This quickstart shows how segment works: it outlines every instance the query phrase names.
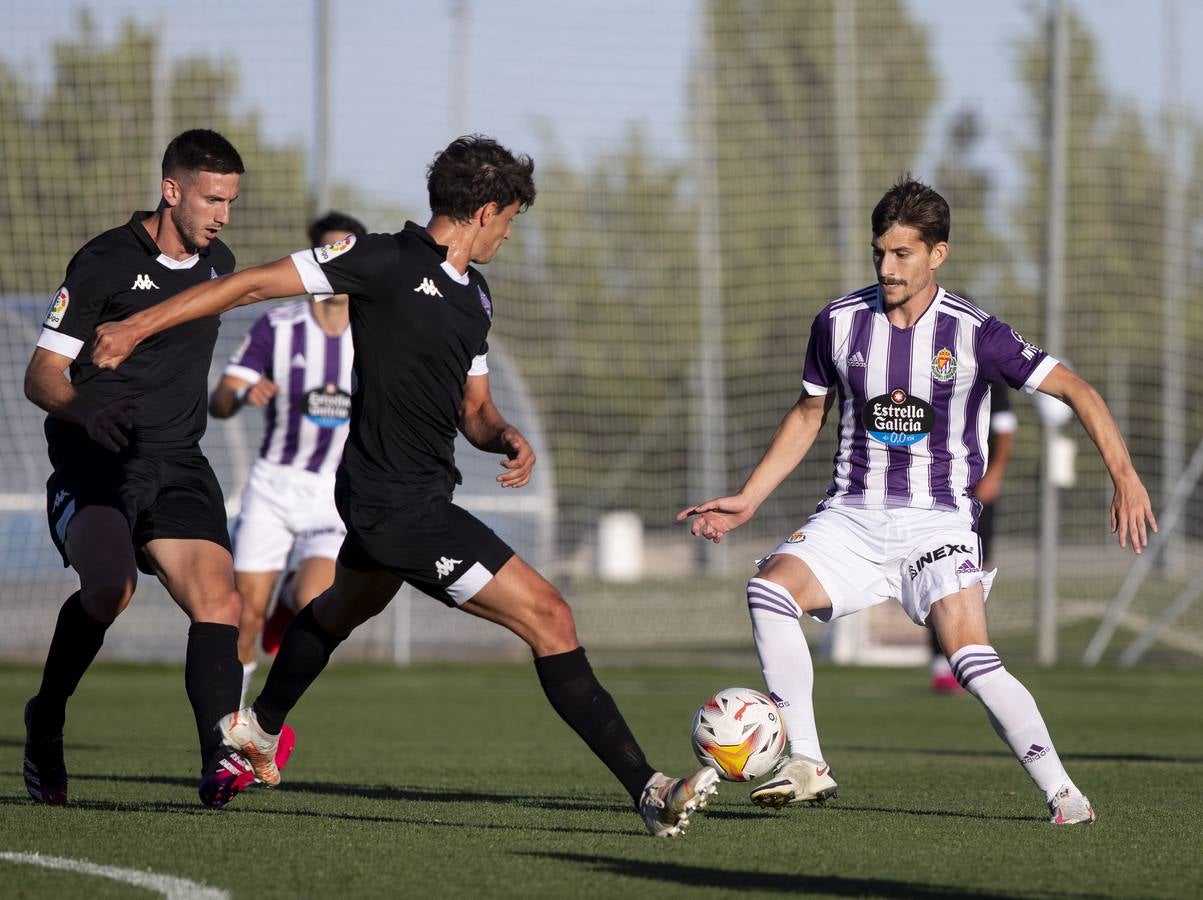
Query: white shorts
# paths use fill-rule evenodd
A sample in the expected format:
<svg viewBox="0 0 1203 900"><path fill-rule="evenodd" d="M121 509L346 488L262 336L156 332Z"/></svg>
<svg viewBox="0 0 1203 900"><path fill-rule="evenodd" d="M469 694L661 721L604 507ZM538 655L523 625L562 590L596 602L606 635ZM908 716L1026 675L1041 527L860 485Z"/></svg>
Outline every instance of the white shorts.
<svg viewBox="0 0 1203 900"><path fill-rule="evenodd" d="M315 557L336 559L346 531L334 504L334 474L314 473L272 463L260 458L255 462L241 499L241 508L234 530L234 570L240 572L284 571L291 550L294 562Z"/></svg>
<svg viewBox="0 0 1203 900"><path fill-rule="evenodd" d="M897 600L914 623L924 625L933 603L980 581L986 598L996 571L982 572L979 539L966 515L950 511L908 509L865 510L845 507L832 507L812 515L802 527L784 540L770 555L787 554L805 561L829 596L833 609L818 611L813 615L824 622L865 609L889 599ZM769 557L756 561L761 568Z"/></svg>

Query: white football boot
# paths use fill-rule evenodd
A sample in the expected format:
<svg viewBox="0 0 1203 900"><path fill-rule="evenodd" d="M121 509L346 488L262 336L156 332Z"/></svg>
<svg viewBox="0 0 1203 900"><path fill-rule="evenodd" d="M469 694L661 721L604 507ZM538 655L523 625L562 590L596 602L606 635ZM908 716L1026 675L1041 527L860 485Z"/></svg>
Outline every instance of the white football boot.
<svg viewBox="0 0 1203 900"><path fill-rule="evenodd" d="M638 805L638 809L650 834L657 837L669 837L681 835L688 825L691 813L705 808L711 796L717 792L718 773L709 767L703 767L687 778L673 779L658 772L650 779L644 789Z"/></svg>
<svg viewBox="0 0 1203 900"><path fill-rule="evenodd" d="M276 759L280 735L269 735L260 727L252 708L247 707L226 715L218 723L224 745L241 753L251 765L258 780L268 786L277 786L280 781L280 774Z"/></svg>
<svg viewBox="0 0 1203 900"><path fill-rule="evenodd" d="M1069 785L1064 785L1047 803L1050 814L1050 823L1056 825L1090 824L1095 821L1096 815L1091 803L1083 794Z"/></svg>
<svg viewBox="0 0 1203 900"><path fill-rule="evenodd" d="M780 808L786 805L800 803L817 804L837 796L837 785L827 764L800 756L785 757L779 764L770 779L752 791L750 797L754 804L765 807Z"/></svg>

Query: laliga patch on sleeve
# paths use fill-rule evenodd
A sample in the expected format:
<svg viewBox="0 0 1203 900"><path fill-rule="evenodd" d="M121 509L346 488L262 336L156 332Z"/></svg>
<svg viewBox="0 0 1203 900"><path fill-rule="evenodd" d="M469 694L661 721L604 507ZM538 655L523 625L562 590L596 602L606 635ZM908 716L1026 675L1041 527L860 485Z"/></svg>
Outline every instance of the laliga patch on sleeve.
<svg viewBox="0 0 1203 900"><path fill-rule="evenodd" d="M319 263L325 263L352 248L356 240L355 235L348 235L341 240L316 249L315 254Z"/></svg>
<svg viewBox="0 0 1203 900"><path fill-rule="evenodd" d="M44 324L48 327L57 329L61 324L65 313L69 304L69 292L66 286L62 285L59 289L50 304Z"/></svg>

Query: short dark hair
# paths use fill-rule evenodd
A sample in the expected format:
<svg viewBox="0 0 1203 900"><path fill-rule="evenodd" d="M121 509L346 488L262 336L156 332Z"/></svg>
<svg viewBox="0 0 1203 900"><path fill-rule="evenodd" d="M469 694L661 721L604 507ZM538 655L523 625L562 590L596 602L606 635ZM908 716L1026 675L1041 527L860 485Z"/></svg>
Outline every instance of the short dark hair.
<svg viewBox="0 0 1203 900"><path fill-rule="evenodd" d="M896 224L912 227L918 231L926 246L930 249L938 243L948 241L950 230L950 209L945 199L931 187L906 173L885 193L872 212L872 229L875 237L879 237Z"/></svg>
<svg viewBox="0 0 1203 900"><path fill-rule="evenodd" d="M231 143L219 133L206 129L192 129L177 135L167 146L162 163L162 174L164 178L203 171L219 174L241 174L245 171L241 157Z"/></svg>
<svg viewBox="0 0 1203 900"><path fill-rule="evenodd" d="M348 232L357 236L364 236L368 231L361 222L348 214L336 211L329 211L323 215L313 220L306 229L311 248L320 246L323 235L330 232Z"/></svg>
<svg viewBox="0 0 1203 900"><path fill-rule="evenodd" d="M446 216L456 221L467 221L480 208L492 202L502 209L517 201L522 212L534 203L536 192L533 179L534 161L527 155L516 156L493 139L477 134L457 138L436 156L427 169L427 182L431 211L435 216Z"/></svg>

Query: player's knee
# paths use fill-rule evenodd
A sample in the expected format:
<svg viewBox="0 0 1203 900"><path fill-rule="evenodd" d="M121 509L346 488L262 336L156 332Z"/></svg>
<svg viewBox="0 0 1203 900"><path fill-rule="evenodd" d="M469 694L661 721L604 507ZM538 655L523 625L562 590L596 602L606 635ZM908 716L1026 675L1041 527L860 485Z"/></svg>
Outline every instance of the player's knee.
<svg viewBox="0 0 1203 900"><path fill-rule="evenodd" d="M558 591L549 585L547 590L541 592L532 606L532 620L533 630L540 639L557 643L576 643L575 623L571 608Z"/></svg>
<svg viewBox="0 0 1203 900"><path fill-rule="evenodd" d="M235 589L231 588L217 592L193 604L191 611L191 616L194 621L204 621L235 625L240 625L243 608L241 595Z"/></svg>
<svg viewBox="0 0 1203 900"><path fill-rule="evenodd" d="M81 579L80 599L84 608L93 619L110 624L124 611L132 598L136 585L136 576L130 573L112 572L95 576L85 581Z"/></svg>

